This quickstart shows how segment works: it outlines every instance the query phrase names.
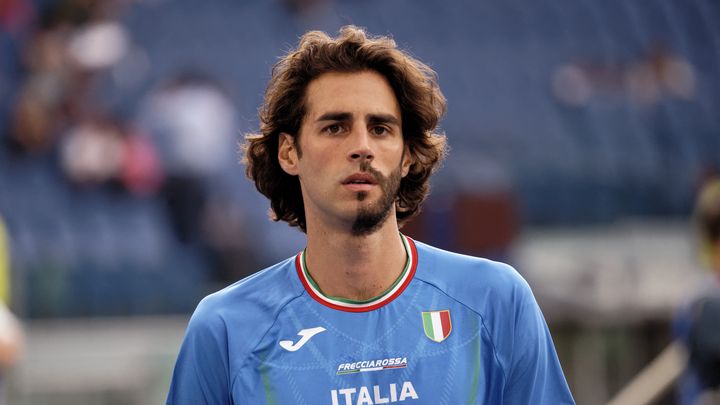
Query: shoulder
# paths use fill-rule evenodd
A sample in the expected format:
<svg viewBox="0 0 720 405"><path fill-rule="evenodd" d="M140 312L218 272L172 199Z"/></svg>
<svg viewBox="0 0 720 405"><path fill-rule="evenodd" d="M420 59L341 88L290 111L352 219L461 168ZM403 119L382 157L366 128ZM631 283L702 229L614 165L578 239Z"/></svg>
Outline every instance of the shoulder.
<svg viewBox="0 0 720 405"><path fill-rule="evenodd" d="M206 297L199 303L188 325L188 334L195 332L202 334L209 333L225 341L227 332L227 325L253 325L249 328L243 328L244 341L251 349L251 342L257 342L272 325L283 307L296 298L303 294L304 290L297 280L295 272L295 258L293 257L252 275Z"/></svg>
<svg viewBox="0 0 720 405"><path fill-rule="evenodd" d="M501 305L520 302L532 295L529 285L519 273L511 266L507 264L486 259L445 251L420 242L416 242L418 254L418 267L416 277L421 280L434 286L449 296L459 301L477 311L481 310L484 304L493 303Z"/></svg>

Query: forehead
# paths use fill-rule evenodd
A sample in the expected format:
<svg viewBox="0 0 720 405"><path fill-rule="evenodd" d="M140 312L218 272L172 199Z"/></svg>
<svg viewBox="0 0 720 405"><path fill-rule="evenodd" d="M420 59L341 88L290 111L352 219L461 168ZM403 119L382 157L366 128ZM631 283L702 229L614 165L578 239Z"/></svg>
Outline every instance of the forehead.
<svg viewBox="0 0 720 405"><path fill-rule="evenodd" d="M346 112L361 117L371 114L393 114L399 121L401 117L399 104L393 90L385 77L374 71L360 71L362 72L344 73L334 72L322 74L310 82L307 88L305 100L306 106L306 119L311 122L321 115L328 112Z"/></svg>

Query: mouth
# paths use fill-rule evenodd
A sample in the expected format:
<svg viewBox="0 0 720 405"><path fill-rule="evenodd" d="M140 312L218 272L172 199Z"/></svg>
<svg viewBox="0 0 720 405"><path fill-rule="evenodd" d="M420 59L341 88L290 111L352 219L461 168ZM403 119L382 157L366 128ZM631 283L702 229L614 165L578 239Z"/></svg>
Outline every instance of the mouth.
<svg viewBox="0 0 720 405"><path fill-rule="evenodd" d="M377 181L373 175L368 173L356 173L350 176L341 181L344 186L352 191L368 191L377 185Z"/></svg>

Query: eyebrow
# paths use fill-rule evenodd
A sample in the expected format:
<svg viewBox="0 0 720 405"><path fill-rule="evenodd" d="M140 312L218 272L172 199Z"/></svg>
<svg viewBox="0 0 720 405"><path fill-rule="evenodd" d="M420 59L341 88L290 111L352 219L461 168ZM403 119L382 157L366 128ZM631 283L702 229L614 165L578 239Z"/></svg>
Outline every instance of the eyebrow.
<svg viewBox="0 0 720 405"><path fill-rule="evenodd" d="M368 124L388 124L393 125L400 126L400 120L393 115L389 114L371 114L368 118Z"/></svg>
<svg viewBox="0 0 720 405"><path fill-rule="evenodd" d="M388 124L400 126L400 122L398 118L393 115L389 114L369 114L367 120L369 124ZM351 121L353 118L353 114L346 112L329 112L322 115L316 119L316 122L329 121Z"/></svg>
<svg viewBox="0 0 720 405"><path fill-rule="evenodd" d="M350 121L352 118L352 114L345 112L329 112L320 116L315 122L328 121Z"/></svg>

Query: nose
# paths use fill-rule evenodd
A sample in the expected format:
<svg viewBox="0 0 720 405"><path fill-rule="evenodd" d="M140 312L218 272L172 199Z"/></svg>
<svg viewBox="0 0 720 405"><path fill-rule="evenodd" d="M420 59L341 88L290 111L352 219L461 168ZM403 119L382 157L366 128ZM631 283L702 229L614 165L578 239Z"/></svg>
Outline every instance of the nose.
<svg viewBox="0 0 720 405"><path fill-rule="evenodd" d="M348 159L351 161L372 161L374 154L370 142L370 135L364 130L358 131L350 137L352 143L348 155Z"/></svg>

